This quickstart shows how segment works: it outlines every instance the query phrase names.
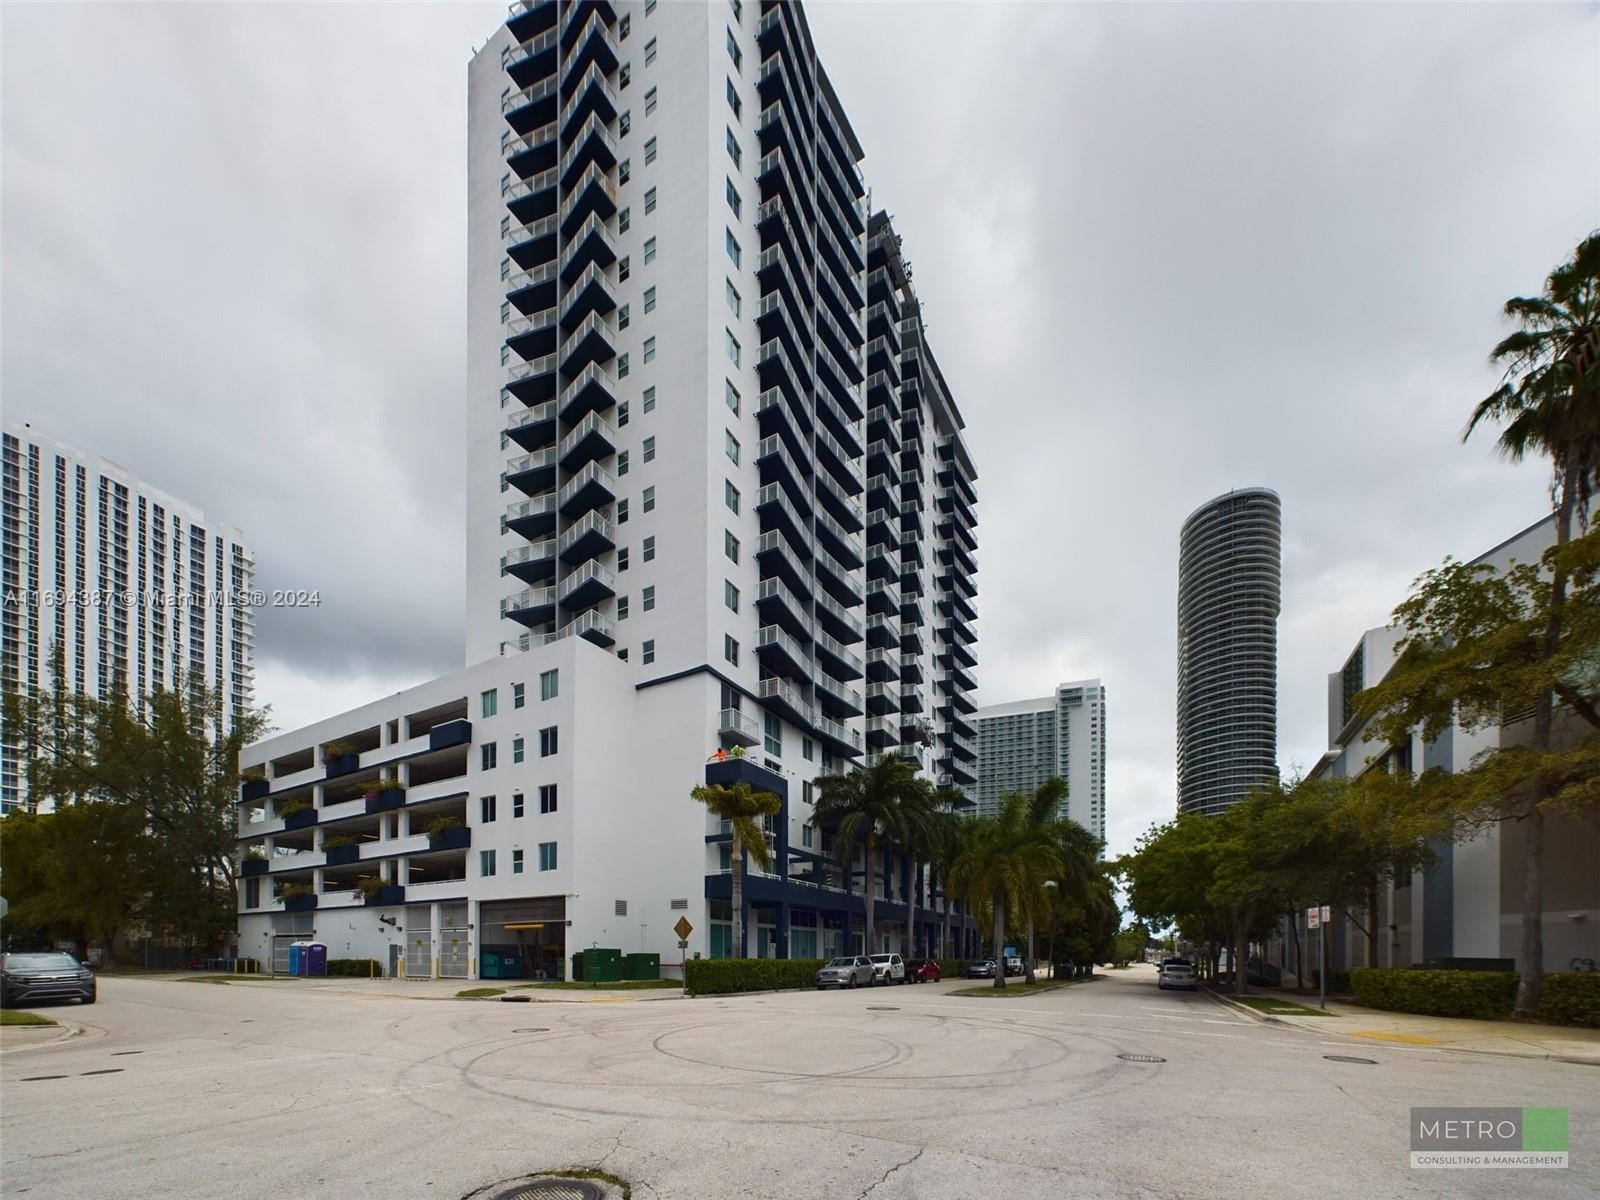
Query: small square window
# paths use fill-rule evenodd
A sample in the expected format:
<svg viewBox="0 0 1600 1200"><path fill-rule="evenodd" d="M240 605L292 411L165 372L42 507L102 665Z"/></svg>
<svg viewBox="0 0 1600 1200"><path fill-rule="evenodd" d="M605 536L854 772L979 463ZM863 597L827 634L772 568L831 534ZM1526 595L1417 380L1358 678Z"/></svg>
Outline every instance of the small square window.
<svg viewBox="0 0 1600 1200"><path fill-rule="evenodd" d="M654 511L655 505L655 486L645 487L642 497L642 510L647 513Z"/></svg>
<svg viewBox="0 0 1600 1200"><path fill-rule="evenodd" d="M726 660L730 665L737 666L739 662L739 643L729 635L725 635L724 642L724 655Z"/></svg>
<svg viewBox="0 0 1600 1200"><path fill-rule="evenodd" d="M731 178L726 178L725 183L725 199L735 218L741 217L742 199Z"/></svg>
<svg viewBox="0 0 1600 1200"><path fill-rule="evenodd" d="M619 186L627 184L631 178L631 164L629 159L622 159L618 165L618 182Z"/></svg>
<svg viewBox="0 0 1600 1200"><path fill-rule="evenodd" d="M656 454L656 439L653 435L644 439L642 447L642 460L647 463L654 461Z"/></svg>
<svg viewBox="0 0 1600 1200"><path fill-rule="evenodd" d="M480 759L481 769L487 771L495 768L497 764L496 743L488 743L480 747Z"/></svg>
<svg viewBox="0 0 1600 1200"><path fill-rule="evenodd" d="M629 327L630 321L629 305L621 305L617 310L617 327L619 331L624 330Z"/></svg>
<svg viewBox="0 0 1600 1200"><path fill-rule="evenodd" d="M641 647L641 662L644 664L652 664L655 660L655 642L652 640L646 640Z"/></svg>
<svg viewBox="0 0 1600 1200"><path fill-rule="evenodd" d="M644 198L644 210L646 214L654 212L656 207L657 197L657 189L654 186L646 191Z"/></svg>
<svg viewBox="0 0 1600 1200"><path fill-rule="evenodd" d="M731 127L726 127L725 145L727 152L736 167L741 166L742 152L739 142Z"/></svg>
<svg viewBox="0 0 1600 1200"><path fill-rule="evenodd" d="M731 581L725 580L725 604L728 609L736 614L739 610L740 593L738 588Z"/></svg>
<svg viewBox="0 0 1600 1200"><path fill-rule="evenodd" d="M630 257L624 256L618 260L618 282L626 281L630 276Z"/></svg>
<svg viewBox="0 0 1600 1200"><path fill-rule="evenodd" d="M730 229L725 228L725 251L736 268L741 265L742 255L742 250L739 243Z"/></svg>
<svg viewBox="0 0 1600 1200"><path fill-rule="evenodd" d="M492 689L482 692L481 697L481 715L486 718L495 716L497 712L497 689Z"/></svg>
<svg viewBox="0 0 1600 1200"><path fill-rule="evenodd" d="M629 550L626 546L617 550L616 555L617 569L618 573L627 571L629 567Z"/></svg>
<svg viewBox="0 0 1600 1200"><path fill-rule="evenodd" d="M656 403L656 390L654 386L645 388L642 399L642 409L645 414L654 411ZM647 290L646 297L647 305L653 304L654 288Z"/></svg>
<svg viewBox="0 0 1600 1200"><path fill-rule="evenodd" d="M807 761L812 761L814 758L814 741L809 737L802 737L802 757Z"/></svg>
<svg viewBox="0 0 1600 1200"><path fill-rule="evenodd" d="M619 73L619 90L626 89L629 84L631 77L631 64L625 63L621 67Z"/></svg>
<svg viewBox="0 0 1600 1200"><path fill-rule="evenodd" d="M617 419L616 423L618 428L626 427L629 422L630 410L629 402L624 401L618 404L617 409Z"/></svg>
<svg viewBox="0 0 1600 1200"><path fill-rule="evenodd" d="M741 316L742 308L742 298L730 280L725 279L725 301L736 319Z"/></svg>
<svg viewBox="0 0 1600 1200"><path fill-rule="evenodd" d="M617 377L619 380L628 376L629 372L629 357L626 352L617 356Z"/></svg>
<svg viewBox="0 0 1600 1200"><path fill-rule="evenodd" d="M651 237L644 242L643 261L647 264L655 261L657 250L657 241L655 237Z"/></svg>
<svg viewBox="0 0 1600 1200"><path fill-rule="evenodd" d="M553 842L539 844L540 871L548 871L557 869L557 843Z"/></svg>
<svg viewBox="0 0 1600 1200"><path fill-rule="evenodd" d="M740 444L738 440L731 432L725 430L725 452L730 461L737 465L740 460Z"/></svg>
<svg viewBox="0 0 1600 1200"><path fill-rule="evenodd" d="M494 823L496 817L496 798L492 796L482 796L480 800L480 824Z"/></svg>
<svg viewBox="0 0 1600 1200"><path fill-rule="evenodd" d="M738 538L730 531L725 530L725 556L732 562L737 564L740 560L740 543Z"/></svg>
<svg viewBox="0 0 1600 1200"><path fill-rule="evenodd" d="M628 596L620 596L616 602L616 606L617 618L619 622L628 619L630 606Z"/></svg>
<svg viewBox="0 0 1600 1200"><path fill-rule="evenodd" d="M645 144L645 155L644 160L646 165L652 164L657 158L658 139L652 136Z"/></svg>
<svg viewBox="0 0 1600 1200"><path fill-rule="evenodd" d="M616 458L616 473L619 477L624 476L629 472L629 451L621 451Z"/></svg>
<svg viewBox="0 0 1600 1200"><path fill-rule="evenodd" d="M512 815L513 819L522 818L525 814L525 801L523 793L518 792L513 794L512 799Z"/></svg>
<svg viewBox="0 0 1600 1200"><path fill-rule="evenodd" d="M644 61L647 66L655 61L657 50L657 39L651 38L645 45Z"/></svg>
<svg viewBox="0 0 1600 1200"><path fill-rule="evenodd" d="M540 814L546 815L558 812L558 799L557 784L540 785L539 792Z"/></svg>
<svg viewBox="0 0 1600 1200"><path fill-rule="evenodd" d="M630 111L625 111L618 117L618 133L619 137L625 137L631 129L631 115Z"/></svg>
<svg viewBox="0 0 1600 1200"><path fill-rule="evenodd" d="M725 349L731 363L737 367L741 365L741 346L730 330L725 329Z"/></svg>
<svg viewBox="0 0 1600 1200"><path fill-rule="evenodd" d="M658 89L653 87L645 93L645 113L648 115L654 112L657 106L657 101Z"/></svg>
<svg viewBox="0 0 1600 1200"><path fill-rule="evenodd" d="M512 745L513 763L522 763L524 760L524 739L521 737L514 737Z"/></svg>
<svg viewBox="0 0 1600 1200"><path fill-rule="evenodd" d="M540 695L541 701L547 701L557 697L559 693L559 669L553 669L541 673L539 678L540 682Z"/></svg>
<svg viewBox="0 0 1600 1200"><path fill-rule="evenodd" d="M620 19L618 27L618 40L623 41L627 39L630 32L631 18L631 14L624 13Z"/></svg>
<svg viewBox="0 0 1600 1200"><path fill-rule="evenodd" d="M653 611L655 607L655 588L653 585L642 588L641 597L641 606L643 611Z"/></svg>
<svg viewBox="0 0 1600 1200"><path fill-rule="evenodd" d="M726 95L727 101L736 119L742 120L742 101L731 77L726 79Z"/></svg>
<svg viewBox="0 0 1600 1200"><path fill-rule="evenodd" d="M539 732L540 748L540 758L554 756L558 751L558 726L543 727Z"/></svg>
<svg viewBox="0 0 1600 1200"><path fill-rule="evenodd" d="M649 562L654 560L656 551L656 539L654 535L644 537L642 544L642 561ZM653 589L649 589L653 594Z"/></svg>
<svg viewBox="0 0 1600 1200"><path fill-rule="evenodd" d="M481 850L480 855L480 876L489 877L496 874L496 852L492 850Z"/></svg>
<svg viewBox="0 0 1600 1200"><path fill-rule="evenodd" d="M730 410L736 415L740 414L741 396L731 380L725 380L725 401Z"/></svg>
<svg viewBox="0 0 1600 1200"><path fill-rule="evenodd" d="M512 854L512 874L521 874L524 870L524 851L520 849L513 849Z"/></svg>
<svg viewBox="0 0 1600 1200"><path fill-rule="evenodd" d="M742 53L736 37L730 28L726 31L727 41L727 50L737 72L742 70Z"/></svg>
<svg viewBox="0 0 1600 1200"><path fill-rule="evenodd" d="M627 498L622 498L617 501L616 510L618 524L626 523L629 519L629 506Z"/></svg>
<svg viewBox="0 0 1600 1200"><path fill-rule="evenodd" d="M512 688L513 702L514 709L519 709L523 707L525 703L525 685L522 683L515 683Z"/></svg>
<svg viewBox="0 0 1600 1200"><path fill-rule="evenodd" d="M643 296L643 311L648 314L654 311L656 304L657 289L653 286L646 289Z"/></svg>
<svg viewBox="0 0 1600 1200"><path fill-rule="evenodd" d="M740 510L740 492L731 481L725 481L725 505L731 511L737 514Z"/></svg>
<svg viewBox="0 0 1600 1200"><path fill-rule="evenodd" d="M653 336L645 339L643 350L643 362L648 363L654 361L656 353L657 339Z"/></svg>

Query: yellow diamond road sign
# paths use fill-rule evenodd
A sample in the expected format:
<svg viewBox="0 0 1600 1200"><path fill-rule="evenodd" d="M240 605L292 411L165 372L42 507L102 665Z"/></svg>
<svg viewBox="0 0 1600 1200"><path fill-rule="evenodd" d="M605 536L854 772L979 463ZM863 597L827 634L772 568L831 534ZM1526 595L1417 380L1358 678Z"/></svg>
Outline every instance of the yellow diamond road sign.
<svg viewBox="0 0 1600 1200"><path fill-rule="evenodd" d="M674 929L680 940L687 940L693 929L692 924L688 921L686 917L680 917L676 923Z"/></svg>

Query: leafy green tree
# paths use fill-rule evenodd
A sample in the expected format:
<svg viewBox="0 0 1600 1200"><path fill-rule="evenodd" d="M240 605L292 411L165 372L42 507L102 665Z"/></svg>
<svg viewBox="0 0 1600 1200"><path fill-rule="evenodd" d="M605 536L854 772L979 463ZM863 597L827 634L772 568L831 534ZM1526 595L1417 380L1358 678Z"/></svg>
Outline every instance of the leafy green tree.
<svg viewBox="0 0 1600 1200"><path fill-rule="evenodd" d="M1378 685L1357 697L1358 712L1371 719L1373 732L1392 744L1407 745L1414 731L1430 741L1457 722L1468 731L1498 728L1532 712L1532 732L1527 745L1509 743L1506 733L1465 772L1445 776L1433 771L1417 780L1412 801L1421 816L1467 832L1502 820L1521 823L1525 839L1521 972L1515 1016L1532 1020L1537 1013L1543 961L1543 837L1545 813L1558 808L1583 816L1600 810L1600 536L1600 529L1547 550L1540 564L1514 564L1505 570L1450 561L1424 574L1393 616L1403 631L1396 664ZM1564 703L1559 715L1552 705L1556 697Z"/></svg>
<svg viewBox="0 0 1600 1200"><path fill-rule="evenodd" d="M763 823L764 818L775 816L781 811L781 799L774 792L754 789L748 782L741 781L736 783L699 785L691 789L691 798L704 805L717 819L729 823L732 839L730 862L732 921L732 957L745 958L743 927L743 890L744 862L746 852L764 870L770 870L773 860Z"/></svg>
<svg viewBox="0 0 1600 1200"><path fill-rule="evenodd" d="M964 832L962 851L951 866L951 884L964 894L973 908L984 910L992 922L993 950L999 968L995 974L995 988L1006 987L1003 957L1005 927L1008 913L1028 919L1045 910L1050 902L1045 884L1061 874L1060 852L1056 839L1035 825L1030 816L1030 799L1021 795L1007 797L997 817L969 822Z"/></svg>
<svg viewBox="0 0 1600 1200"><path fill-rule="evenodd" d="M819 828L834 826L834 851L845 873L852 872L855 848L863 847L865 855L865 925L866 953L874 952L876 880L879 851L888 844L904 845L913 840L928 809L927 783L917 777L917 763L900 755L887 755L868 767L816 778L813 822Z"/></svg>
<svg viewBox="0 0 1600 1200"><path fill-rule="evenodd" d="M92 945L110 957L114 936L142 917L147 903L135 863L148 859L148 840L136 811L123 804L89 801L46 812L16 811L0 822L0 855L5 865L6 893L11 906L7 918L8 931L29 930L43 942L71 941L80 960Z"/></svg>

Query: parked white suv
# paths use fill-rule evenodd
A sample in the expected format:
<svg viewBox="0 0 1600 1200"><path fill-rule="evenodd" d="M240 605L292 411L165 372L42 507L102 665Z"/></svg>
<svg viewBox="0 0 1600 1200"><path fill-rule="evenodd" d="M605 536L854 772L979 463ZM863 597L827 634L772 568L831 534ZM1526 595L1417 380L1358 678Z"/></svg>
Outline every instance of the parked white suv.
<svg viewBox="0 0 1600 1200"><path fill-rule="evenodd" d="M875 985L902 984L906 982L906 971L902 956L897 953L872 954L870 958L873 968Z"/></svg>

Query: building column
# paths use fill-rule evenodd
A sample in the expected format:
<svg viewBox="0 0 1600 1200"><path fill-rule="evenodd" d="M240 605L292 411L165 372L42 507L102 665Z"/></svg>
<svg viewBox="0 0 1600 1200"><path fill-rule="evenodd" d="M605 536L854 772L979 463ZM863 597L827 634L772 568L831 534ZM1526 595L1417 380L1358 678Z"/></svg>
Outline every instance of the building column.
<svg viewBox="0 0 1600 1200"><path fill-rule="evenodd" d="M781 959L788 959L790 955L790 918L791 906L787 900L781 900L778 905L776 929L775 935L776 941L777 957Z"/></svg>
<svg viewBox="0 0 1600 1200"><path fill-rule="evenodd" d="M440 978L439 963L441 944L441 904L434 901L430 906L430 977L436 980Z"/></svg>

